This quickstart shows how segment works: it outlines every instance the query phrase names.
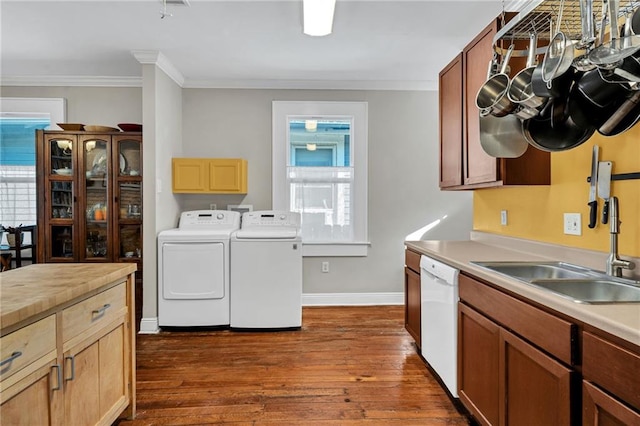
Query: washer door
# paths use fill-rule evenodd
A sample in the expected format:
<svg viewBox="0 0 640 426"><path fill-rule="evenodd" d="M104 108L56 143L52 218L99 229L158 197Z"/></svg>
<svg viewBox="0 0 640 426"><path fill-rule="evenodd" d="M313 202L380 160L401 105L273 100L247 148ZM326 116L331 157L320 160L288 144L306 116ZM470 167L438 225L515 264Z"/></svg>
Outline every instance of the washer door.
<svg viewBox="0 0 640 426"><path fill-rule="evenodd" d="M163 298L168 300L175 299L219 299L224 298L225 257L224 244L220 242L198 242L186 243L176 242L174 243L163 243L162 251Z"/></svg>

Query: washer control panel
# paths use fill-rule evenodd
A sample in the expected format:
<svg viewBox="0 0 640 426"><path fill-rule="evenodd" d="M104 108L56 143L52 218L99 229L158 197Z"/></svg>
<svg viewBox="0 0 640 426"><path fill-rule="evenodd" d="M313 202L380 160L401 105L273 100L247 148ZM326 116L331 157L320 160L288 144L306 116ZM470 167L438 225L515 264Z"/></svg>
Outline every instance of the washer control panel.
<svg viewBox="0 0 640 426"><path fill-rule="evenodd" d="M259 227L264 228L300 228L300 214L298 213L285 211L254 211L244 213L242 217L242 229Z"/></svg>
<svg viewBox="0 0 640 426"><path fill-rule="evenodd" d="M181 214L179 225L180 229L204 228L233 227L238 228L240 223L240 213L235 211L213 210L199 210L195 211L186 211Z"/></svg>

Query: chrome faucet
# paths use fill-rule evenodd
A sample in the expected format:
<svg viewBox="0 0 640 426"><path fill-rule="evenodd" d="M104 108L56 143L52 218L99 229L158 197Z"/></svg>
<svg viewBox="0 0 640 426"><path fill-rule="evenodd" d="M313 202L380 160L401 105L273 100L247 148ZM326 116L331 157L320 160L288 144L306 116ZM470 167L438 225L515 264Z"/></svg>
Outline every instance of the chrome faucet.
<svg viewBox="0 0 640 426"><path fill-rule="evenodd" d="M635 264L633 262L621 259L618 254L618 238L620 222L618 215L618 201L617 197L611 197L609 205L610 237L610 253L606 262L606 273L611 276L622 277L622 269L627 269L631 270L635 268Z"/></svg>

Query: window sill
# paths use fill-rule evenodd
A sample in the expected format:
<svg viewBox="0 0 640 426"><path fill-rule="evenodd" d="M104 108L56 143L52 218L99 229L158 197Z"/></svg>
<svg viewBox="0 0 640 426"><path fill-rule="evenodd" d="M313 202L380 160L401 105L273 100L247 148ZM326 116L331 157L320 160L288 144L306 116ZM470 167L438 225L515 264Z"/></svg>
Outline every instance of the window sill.
<svg viewBox="0 0 640 426"><path fill-rule="evenodd" d="M368 253L368 247L372 244L369 242L329 243L303 243L303 257L324 257L328 256L335 257L366 257Z"/></svg>

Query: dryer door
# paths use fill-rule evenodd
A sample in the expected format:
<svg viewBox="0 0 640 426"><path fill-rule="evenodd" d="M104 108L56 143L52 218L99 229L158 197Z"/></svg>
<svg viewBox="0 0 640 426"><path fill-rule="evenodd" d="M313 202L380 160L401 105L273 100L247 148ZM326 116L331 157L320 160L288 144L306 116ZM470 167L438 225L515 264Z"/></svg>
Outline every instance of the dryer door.
<svg viewBox="0 0 640 426"><path fill-rule="evenodd" d="M224 243L220 242L171 242L162 244L162 253L163 295L164 299L220 299L224 297L225 259Z"/></svg>

